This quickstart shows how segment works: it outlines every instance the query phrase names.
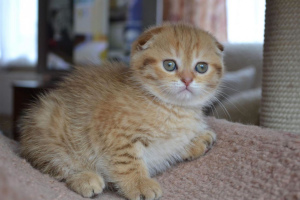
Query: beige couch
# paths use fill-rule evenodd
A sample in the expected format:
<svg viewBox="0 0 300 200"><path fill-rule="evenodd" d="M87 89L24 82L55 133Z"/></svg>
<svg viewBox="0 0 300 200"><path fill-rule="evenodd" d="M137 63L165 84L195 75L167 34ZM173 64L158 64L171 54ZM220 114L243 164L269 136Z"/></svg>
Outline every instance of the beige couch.
<svg viewBox="0 0 300 200"><path fill-rule="evenodd" d="M263 63L263 44L225 44L224 61L226 68L226 72L220 90L221 94L217 96L219 100L216 100L214 105L211 109L210 114L216 117L216 118L225 119L229 121L238 122L245 124L250 124L259 125L259 113L261 97L262 61Z"/></svg>

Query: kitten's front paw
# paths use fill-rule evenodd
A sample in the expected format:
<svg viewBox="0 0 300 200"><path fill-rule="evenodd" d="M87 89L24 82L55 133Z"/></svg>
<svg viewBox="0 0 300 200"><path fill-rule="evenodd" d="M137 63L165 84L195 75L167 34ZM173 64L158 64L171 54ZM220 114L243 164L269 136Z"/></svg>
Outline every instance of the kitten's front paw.
<svg viewBox="0 0 300 200"><path fill-rule="evenodd" d="M105 186L105 184L103 178L97 174L93 172L84 172L76 174L75 174L66 179L66 183L69 188L76 192L84 197L92 197L98 194L102 193L103 189Z"/></svg>
<svg viewBox="0 0 300 200"><path fill-rule="evenodd" d="M143 200L141 199L150 200L159 199L162 195L162 191L160 185L155 180L148 178L144 178L137 181L134 187L132 187L133 185L128 184L129 187L125 188L123 188L123 192L125 197L131 200Z"/></svg>
<svg viewBox="0 0 300 200"><path fill-rule="evenodd" d="M216 135L214 132L210 131L207 130L204 134L200 135L192 140L191 143L191 144L187 153L187 155L184 155L183 158L185 160L193 160L203 155L208 151L209 151L216 140Z"/></svg>
<svg viewBox="0 0 300 200"><path fill-rule="evenodd" d="M200 136L203 140L206 145L206 152L211 148L216 140L216 135L215 133L211 131L207 131L204 135Z"/></svg>

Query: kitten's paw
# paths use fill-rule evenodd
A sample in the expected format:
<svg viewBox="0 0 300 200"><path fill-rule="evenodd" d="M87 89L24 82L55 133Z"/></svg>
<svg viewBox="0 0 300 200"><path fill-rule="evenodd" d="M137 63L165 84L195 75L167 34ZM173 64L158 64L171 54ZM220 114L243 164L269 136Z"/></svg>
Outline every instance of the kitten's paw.
<svg viewBox="0 0 300 200"><path fill-rule="evenodd" d="M93 172L84 172L76 174L75 174L66 179L66 183L69 188L76 192L84 197L92 197L98 194L102 193L103 190L105 186L105 183L102 177L97 174Z"/></svg>
<svg viewBox="0 0 300 200"><path fill-rule="evenodd" d="M125 197L126 197L131 200L152 200L159 199L162 195L162 191L160 186L158 182L153 179L147 178L142 178L144 179L140 179L135 186L135 187L130 188L126 188L124 192Z"/></svg>
<svg viewBox="0 0 300 200"><path fill-rule="evenodd" d="M210 131L207 131L192 140L192 144L191 144L189 149L186 156L185 154L183 157L184 160L193 160L203 155L210 150L212 146L216 140L216 135L214 132Z"/></svg>
<svg viewBox="0 0 300 200"><path fill-rule="evenodd" d="M215 133L211 131L207 131L206 133L201 136L200 136L204 143L205 143L206 147L206 152L211 148L216 140L216 135Z"/></svg>

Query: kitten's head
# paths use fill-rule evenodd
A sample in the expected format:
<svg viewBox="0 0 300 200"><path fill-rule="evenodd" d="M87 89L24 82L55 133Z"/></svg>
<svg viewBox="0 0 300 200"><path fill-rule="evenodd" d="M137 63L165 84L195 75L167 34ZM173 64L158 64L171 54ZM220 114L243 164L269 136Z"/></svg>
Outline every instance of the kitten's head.
<svg viewBox="0 0 300 200"><path fill-rule="evenodd" d="M166 24L158 27L151 28L144 32L132 45L131 64L134 73L134 77L146 90L159 99L165 102L185 106L200 106L205 104L213 97L222 77L224 69L222 57L223 46L211 35L204 31L189 25L181 24L174 25L170 24Z"/></svg>

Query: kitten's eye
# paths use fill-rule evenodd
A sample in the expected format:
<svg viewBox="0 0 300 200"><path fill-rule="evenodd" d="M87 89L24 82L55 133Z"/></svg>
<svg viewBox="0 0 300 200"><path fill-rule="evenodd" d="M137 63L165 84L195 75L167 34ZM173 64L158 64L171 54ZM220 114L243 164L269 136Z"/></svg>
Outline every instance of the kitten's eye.
<svg viewBox="0 0 300 200"><path fill-rule="evenodd" d="M196 64L198 65L195 66L195 70L199 73L203 74L203 73L207 72L208 68L208 64L204 62L200 62Z"/></svg>
<svg viewBox="0 0 300 200"><path fill-rule="evenodd" d="M176 65L175 61L171 60L166 60L164 61L163 62L163 67L168 71L173 71L177 68Z"/></svg>

